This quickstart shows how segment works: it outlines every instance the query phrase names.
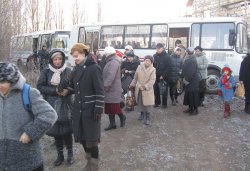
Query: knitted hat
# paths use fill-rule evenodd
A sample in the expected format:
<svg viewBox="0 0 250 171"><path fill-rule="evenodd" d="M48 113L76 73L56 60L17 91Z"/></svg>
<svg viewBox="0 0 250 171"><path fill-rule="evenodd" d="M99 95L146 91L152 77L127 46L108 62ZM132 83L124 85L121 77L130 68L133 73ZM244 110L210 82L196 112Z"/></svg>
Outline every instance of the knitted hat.
<svg viewBox="0 0 250 171"><path fill-rule="evenodd" d="M225 73L223 72L228 71L230 73L232 73L232 69L231 71L230 67L226 66L224 68L223 66L222 72Z"/></svg>
<svg viewBox="0 0 250 171"><path fill-rule="evenodd" d="M125 50L127 50L132 51L133 49L134 48L130 45L126 45L128 46L125 46Z"/></svg>
<svg viewBox="0 0 250 171"><path fill-rule="evenodd" d="M162 43L158 43L156 46L156 48L164 48L164 47Z"/></svg>
<svg viewBox="0 0 250 171"><path fill-rule="evenodd" d="M6 63L2 62L1 64L0 62L0 82L3 82L8 81L14 84L17 83L20 77L20 75L19 70L15 64L11 63Z"/></svg>
<svg viewBox="0 0 250 171"><path fill-rule="evenodd" d="M154 60L153 56L149 55L145 56L144 60L148 59L151 60L152 64L154 61Z"/></svg>
<svg viewBox="0 0 250 171"><path fill-rule="evenodd" d="M188 47L186 50L186 51L188 54L189 55L193 55L194 53L194 48L192 47Z"/></svg>
<svg viewBox="0 0 250 171"><path fill-rule="evenodd" d="M128 57L134 57L135 56L133 51L125 51L125 55Z"/></svg>
<svg viewBox="0 0 250 171"><path fill-rule="evenodd" d="M62 56L62 63L61 68L64 64L66 59L64 52L58 49L56 49L52 50L49 54L49 62L54 68L58 68L54 66L53 63L53 58L58 55Z"/></svg>
<svg viewBox="0 0 250 171"><path fill-rule="evenodd" d="M110 55L116 54L116 51L113 47L109 46L104 49L105 55L107 57L112 56Z"/></svg>

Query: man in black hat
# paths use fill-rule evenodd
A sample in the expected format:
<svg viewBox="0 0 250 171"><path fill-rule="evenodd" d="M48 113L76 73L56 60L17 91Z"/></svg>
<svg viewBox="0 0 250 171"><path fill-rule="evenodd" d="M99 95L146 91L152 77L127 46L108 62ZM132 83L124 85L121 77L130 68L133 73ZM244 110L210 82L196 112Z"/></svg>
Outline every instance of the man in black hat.
<svg viewBox="0 0 250 171"><path fill-rule="evenodd" d="M165 108L167 108L168 87L168 86L166 83L165 90L162 94L162 101L160 95L160 89L159 84L160 82L164 82L167 83L171 73L171 61L169 56L165 50L163 44L159 43L156 46L156 54L154 54L154 66L156 69L156 81L154 86L155 100L155 106L153 107L159 107L162 103L162 107Z"/></svg>

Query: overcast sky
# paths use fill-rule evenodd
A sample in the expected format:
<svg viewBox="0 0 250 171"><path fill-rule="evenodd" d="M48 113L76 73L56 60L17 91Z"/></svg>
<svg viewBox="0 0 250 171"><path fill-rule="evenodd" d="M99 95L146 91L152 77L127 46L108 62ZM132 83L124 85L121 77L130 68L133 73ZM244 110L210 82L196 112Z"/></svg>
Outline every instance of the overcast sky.
<svg viewBox="0 0 250 171"><path fill-rule="evenodd" d="M151 20L165 18L163 19L178 17L182 16L186 14L186 4L187 0L101 0L102 10L102 20L110 22L115 21L125 21L123 22L132 21L138 21L146 19ZM79 8L86 8L87 20L89 22L97 22L97 4L98 0L94 0L88 1L84 0L80 0ZM58 0L65 8L65 15L66 27L70 27L72 22L70 22L72 13L71 15L72 5L75 0Z"/></svg>

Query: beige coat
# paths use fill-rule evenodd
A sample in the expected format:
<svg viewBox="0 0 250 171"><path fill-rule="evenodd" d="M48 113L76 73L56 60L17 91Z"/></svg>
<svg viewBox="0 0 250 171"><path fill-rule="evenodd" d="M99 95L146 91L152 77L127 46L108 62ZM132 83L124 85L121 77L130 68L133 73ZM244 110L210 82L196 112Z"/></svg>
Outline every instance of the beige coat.
<svg viewBox="0 0 250 171"><path fill-rule="evenodd" d="M154 91L153 87L156 79L156 69L155 69L152 64L149 68L146 69L144 63L142 63L137 69L133 80L131 84L131 86L135 87L135 93L137 103L138 101L139 90L142 85L143 86L147 89L143 91L142 92L142 97L143 105L146 106L154 105Z"/></svg>

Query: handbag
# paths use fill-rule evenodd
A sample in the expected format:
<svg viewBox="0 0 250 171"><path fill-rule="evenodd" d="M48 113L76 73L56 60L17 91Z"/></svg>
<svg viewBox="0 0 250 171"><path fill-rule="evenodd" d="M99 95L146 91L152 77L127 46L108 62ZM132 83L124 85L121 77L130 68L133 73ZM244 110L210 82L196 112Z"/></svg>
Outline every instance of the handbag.
<svg viewBox="0 0 250 171"><path fill-rule="evenodd" d="M135 108L133 107L137 105L136 104L135 92L131 90L128 90L126 98L126 105L127 107L131 107L131 109Z"/></svg>
<svg viewBox="0 0 250 171"><path fill-rule="evenodd" d="M160 82L158 84L160 92L160 95L162 95L167 92L167 82L163 80L160 80Z"/></svg>
<svg viewBox="0 0 250 171"><path fill-rule="evenodd" d="M129 75L124 77L123 77L121 81L122 85L122 89L125 91L127 91L128 87L131 83L133 80L133 78Z"/></svg>

